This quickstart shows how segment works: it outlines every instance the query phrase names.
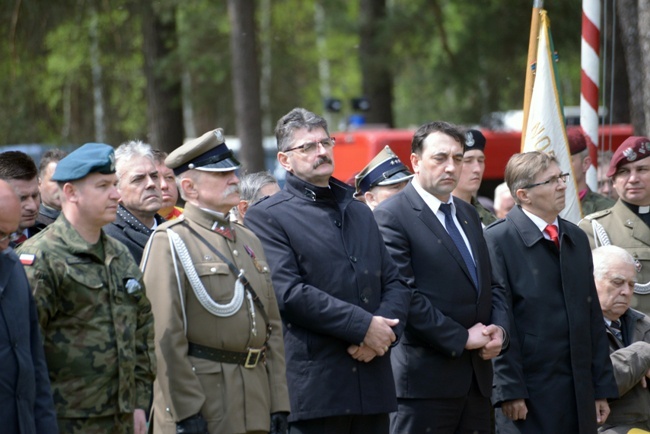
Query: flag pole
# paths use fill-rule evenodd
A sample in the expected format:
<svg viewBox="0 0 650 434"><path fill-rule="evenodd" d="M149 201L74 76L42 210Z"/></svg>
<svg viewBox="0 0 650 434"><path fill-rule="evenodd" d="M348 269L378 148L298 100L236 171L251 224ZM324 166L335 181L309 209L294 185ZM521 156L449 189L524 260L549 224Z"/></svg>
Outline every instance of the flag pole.
<svg viewBox="0 0 650 434"><path fill-rule="evenodd" d="M526 67L526 73L524 94L523 119L521 144L522 150L524 145L527 126L528 115L530 106L534 81L534 75L532 65L536 62L540 20L540 12L543 7L543 0L534 0L532 13L530 34L529 39L528 55Z"/></svg>

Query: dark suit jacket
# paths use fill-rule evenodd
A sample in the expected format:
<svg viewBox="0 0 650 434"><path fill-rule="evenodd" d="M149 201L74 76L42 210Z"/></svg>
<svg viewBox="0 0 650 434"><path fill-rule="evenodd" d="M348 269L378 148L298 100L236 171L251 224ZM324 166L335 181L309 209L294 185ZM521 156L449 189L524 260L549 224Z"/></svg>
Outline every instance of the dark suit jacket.
<svg viewBox="0 0 650 434"><path fill-rule="evenodd" d="M502 288L492 285L489 256L478 214L472 206L458 199L454 200L458 219L469 241L477 267L479 286L477 290L462 258L448 233L435 215L410 183L404 190L380 204L375 210L375 216L388 249L413 292L409 315L403 338L391 354L398 398L448 398L465 396L470 389L472 378L476 377L481 393L486 397L490 397L492 384L492 364L479 358L477 350L468 351L464 349L468 335L467 329L478 323L499 325L508 331L508 320Z"/></svg>
<svg viewBox="0 0 650 434"><path fill-rule="evenodd" d="M485 229L485 237L490 251L494 278L504 286L512 318L510 346L508 352L495 359L495 386L493 398L495 404L516 399L525 399L529 412L525 421L498 423L500 432L554 433L559 432L596 433L595 399L616 397L617 391L609 358L605 327L594 282L591 254L587 237L578 227L563 219L558 219L560 235L560 251L547 239L517 205L506 217Z"/></svg>

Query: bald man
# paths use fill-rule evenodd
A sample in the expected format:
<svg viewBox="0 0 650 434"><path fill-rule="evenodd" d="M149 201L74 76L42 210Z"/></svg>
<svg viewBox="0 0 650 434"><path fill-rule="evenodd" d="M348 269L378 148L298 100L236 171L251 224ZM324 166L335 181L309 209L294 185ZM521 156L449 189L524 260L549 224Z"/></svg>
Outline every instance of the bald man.
<svg viewBox="0 0 650 434"><path fill-rule="evenodd" d="M10 184L0 179L0 207L3 211L0 215L0 367L0 420L3 426L3 432L58 433L54 407L38 323L36 308L24 270L13 250L8 247L14 233L18 230L21 219L21 202Z"/></svg>

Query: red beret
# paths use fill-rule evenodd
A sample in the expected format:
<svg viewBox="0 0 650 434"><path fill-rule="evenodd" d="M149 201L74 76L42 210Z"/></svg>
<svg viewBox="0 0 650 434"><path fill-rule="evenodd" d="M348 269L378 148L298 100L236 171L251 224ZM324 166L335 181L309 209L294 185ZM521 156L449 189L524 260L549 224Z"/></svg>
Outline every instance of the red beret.
<svg viewBox="0 0 650 434"><path fill-rule="evenodd" d="M570 150L570 154L574 155L586 149L587 149L587 143L585 139L585 136L581 127L569 127L566 132Z"/></svg>
<svg viewBox="0 0 650 434"><path fill-rule="evenodd" d="M624 141L615 152L610 162L609 168L606 175L611 178L616 172L618 168L625 164L643 159L650 156L650 139L638 136L631 136Z"/></svg>

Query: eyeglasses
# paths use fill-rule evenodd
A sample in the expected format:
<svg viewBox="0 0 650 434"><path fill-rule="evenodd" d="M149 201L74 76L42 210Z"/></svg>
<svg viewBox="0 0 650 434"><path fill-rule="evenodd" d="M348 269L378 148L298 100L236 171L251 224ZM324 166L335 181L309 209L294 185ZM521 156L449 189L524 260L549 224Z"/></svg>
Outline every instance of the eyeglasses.
<svg viewBox="0 0 650 434"><path fill-rule="evenodd" d="M22 234L18 232L15 232L8 234L1 235L4 233L0 232L0 243L4 242L8 240L10 242L14 242L18 240L21 236Z"/></svg>
<svg viewBox="0 0 650 434"><path fill-rule="evenodd" d="M311 154L317 151L320 144L325 150L331 149L335 144L335 139L330 137L324 139L314 142L308 142L298 146L284 150L283 152L288 152L297 150L301 150L305 154Z"/></svg>
<svg viewBox="0 0 650 434"><path fill-rule="evenodd" d="M567 173L562 173L561 175L555 176L551 178L546 181L532 184L522 187L524 189L529 189L538 186L549 184L553 185L557 184L560 180L564 183L566 183L569 176L569 174Z"/></svg>

